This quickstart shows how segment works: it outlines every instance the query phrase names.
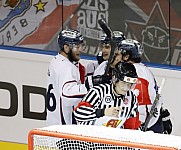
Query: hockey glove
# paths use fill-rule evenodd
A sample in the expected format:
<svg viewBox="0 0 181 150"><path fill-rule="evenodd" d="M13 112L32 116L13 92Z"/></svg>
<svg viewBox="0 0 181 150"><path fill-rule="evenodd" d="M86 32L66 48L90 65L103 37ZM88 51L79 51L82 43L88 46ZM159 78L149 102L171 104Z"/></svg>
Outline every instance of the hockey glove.
<svg viewBox="0 0 181 150"><path fill-rule="evenodd" d="M102 52L100 52L98 53L96 59L97 57L98 64L100 64L104 61Z"/></svg>
<svg viewBox="0 0 181 150"><path fill-rule="evenodd" d="M161 111L161 115L160 113L162 119L164 128L164 132L162 133L167 134L171 134L172 130L172 123L170 119L170 114L168 110L166 109L164 110L163 108Z"/></svg>
<svg viewBox="0 0 181 150"><path fill-rule="evenodd" d="M99 75L97 76L88 76L85 81L85 85L87 89L88 90L94 86L105 83L111 83L111 77L107 75Z"/></svg>

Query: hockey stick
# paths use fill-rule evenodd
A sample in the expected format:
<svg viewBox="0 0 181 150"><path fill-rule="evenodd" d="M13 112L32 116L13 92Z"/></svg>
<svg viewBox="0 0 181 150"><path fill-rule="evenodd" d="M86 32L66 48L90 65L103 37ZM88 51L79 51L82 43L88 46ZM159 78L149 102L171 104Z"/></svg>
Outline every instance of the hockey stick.
<svg viewBox="0 0 181 150"><path fill-rule="evenodd" d="M115 47L116 49L116 45L115 40L114 42L112 35L113 37L112 32L110 28L107 24L103 19L99 19L101 20L98 20L98 22L103 31L104 31L108 38L110 38L111 51L110 54L106 68L105 73L103 74L107 75L109 71L109 70L112 60L114 53Z"/></svg>
<svg viewBox="0 0 181 150"><path fill-rule="evenodd" d="M78 6L78 8L77 6L73 13L69 16L63 24L63 28L62 28L63 30L66 26L71 20L78 11L86 1L87 0L82 0Z"/></svg>
<svg viewBox="0 0 181 150"><path fill-rule="evenodd" d="M145 121L145 124L143 128L143 131L146 131L148 127L148 125L151 119L152 118L155 111L155 109L157 105L160 98L161 93L166 80L167 79L163 78L159 89L158 90L158 94L157 92L156 97L150 111Z"/></svg>

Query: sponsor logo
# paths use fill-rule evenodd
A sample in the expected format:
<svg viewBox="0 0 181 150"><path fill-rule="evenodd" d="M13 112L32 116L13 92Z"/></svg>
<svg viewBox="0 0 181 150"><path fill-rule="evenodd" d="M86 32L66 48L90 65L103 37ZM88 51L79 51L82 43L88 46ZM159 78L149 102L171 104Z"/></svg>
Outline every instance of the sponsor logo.
<svg viewBox="0 0 181 150"><path fill-rule="evenodd" d="M108 122L103 124L103 126L110 127L117 128L119 124L120 124L122 120L114 119L110 119Z"/></svg>
<svg viewBox="0 0 181 150"><path fill-rule="evenodd" d="M4 99L3 98L4 102L9 102L10 106L8 108L4 107L2 109L2 105L0 108L0 116L12 117L18 115L19 111L19 104L22 103L23 103L22 114L23 112L22 117L28 119L45 120L46 118L46 106L42 112L31 110L31 103L33 100L31 97L31 95L35 95L34 94L43 96L44 100L44 104L45 104L46 98L46 89L42 87L38 87L26 85L22 85L22 102L20 102L18 95L21 91L18 91L18 89L14 84L7 82L0 82L0 90L3 94L3 92L8 92L9 94L9 99Z"/></svg>
<svg viewBox="0 0 181 150"><path fill-rule="evenodd" d="M127 105L129 101L126 97L123 101L124 104Z"/></svg>

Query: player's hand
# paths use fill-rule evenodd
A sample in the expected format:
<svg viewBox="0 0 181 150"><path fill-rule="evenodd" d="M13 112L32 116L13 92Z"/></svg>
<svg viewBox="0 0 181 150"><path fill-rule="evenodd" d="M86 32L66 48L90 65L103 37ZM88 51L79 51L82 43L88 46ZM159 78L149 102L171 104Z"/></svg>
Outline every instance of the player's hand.
<svg viewBox="0 0 181 150"><path fill-rule="evenodd" d="M105 116L110 116L118 118L119 116L119 111L121 111L121 108L119 107L109 107L111 108L106 108L104 112Z"/></svg>
<svg viewBox="0 0 181 150"><path fill-rule="evenodd" d="M160 114L162 118L164 128L164 132L162 133L167 134L171 134L172 130L172 123L170 119L170 114L168 110L167 109L163 110L162 108L161 113L162 114Z"/></svg>

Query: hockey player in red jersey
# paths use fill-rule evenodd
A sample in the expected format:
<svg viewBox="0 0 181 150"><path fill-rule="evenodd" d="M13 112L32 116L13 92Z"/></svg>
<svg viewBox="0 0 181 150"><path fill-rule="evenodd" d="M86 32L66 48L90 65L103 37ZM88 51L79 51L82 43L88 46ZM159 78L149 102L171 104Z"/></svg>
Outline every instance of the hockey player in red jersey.
<svg viewBox="0 0 181 150"><path fill-rule="evenodd" d="M155 79L154 76L150 70L141 62L141 58L143 51L141 45L138 41L130 39L126 39L121 42L120 47L120 48L124 49L128 49L131 50L132 56L130 62L135 66L139 81L139 84L137 84L134 91L137 95L139 106L139 111L140 117L139 117L143 127L145 122L145 121L154 101L156 97L156 93L158 92L158 87ZM146 130L151 130L157 133L166 133L170 134L172 130L172 124L170 119L169 118L170 113L169 113L167 109L165 111L163 108L161 99L160 99L155 109L155 112L150 121L148 125L148 129Z"/></svg>
<svg viewBox="0 0 181 150"><path fill-rule="evenodd" d="M131 89L136 83L137 81L137 76L136 71L134 66L130 63L119 62L113 70L112 75L112 83L108 84L100 84L97 86L95 86L89 90L89 91L83 99L74 110L74 114L76 119L79 124L88 125L98 125L102 126L118 128L135 129L139 128L140 124L138 110L138 105L136 96L133 93Z"/></svg>

